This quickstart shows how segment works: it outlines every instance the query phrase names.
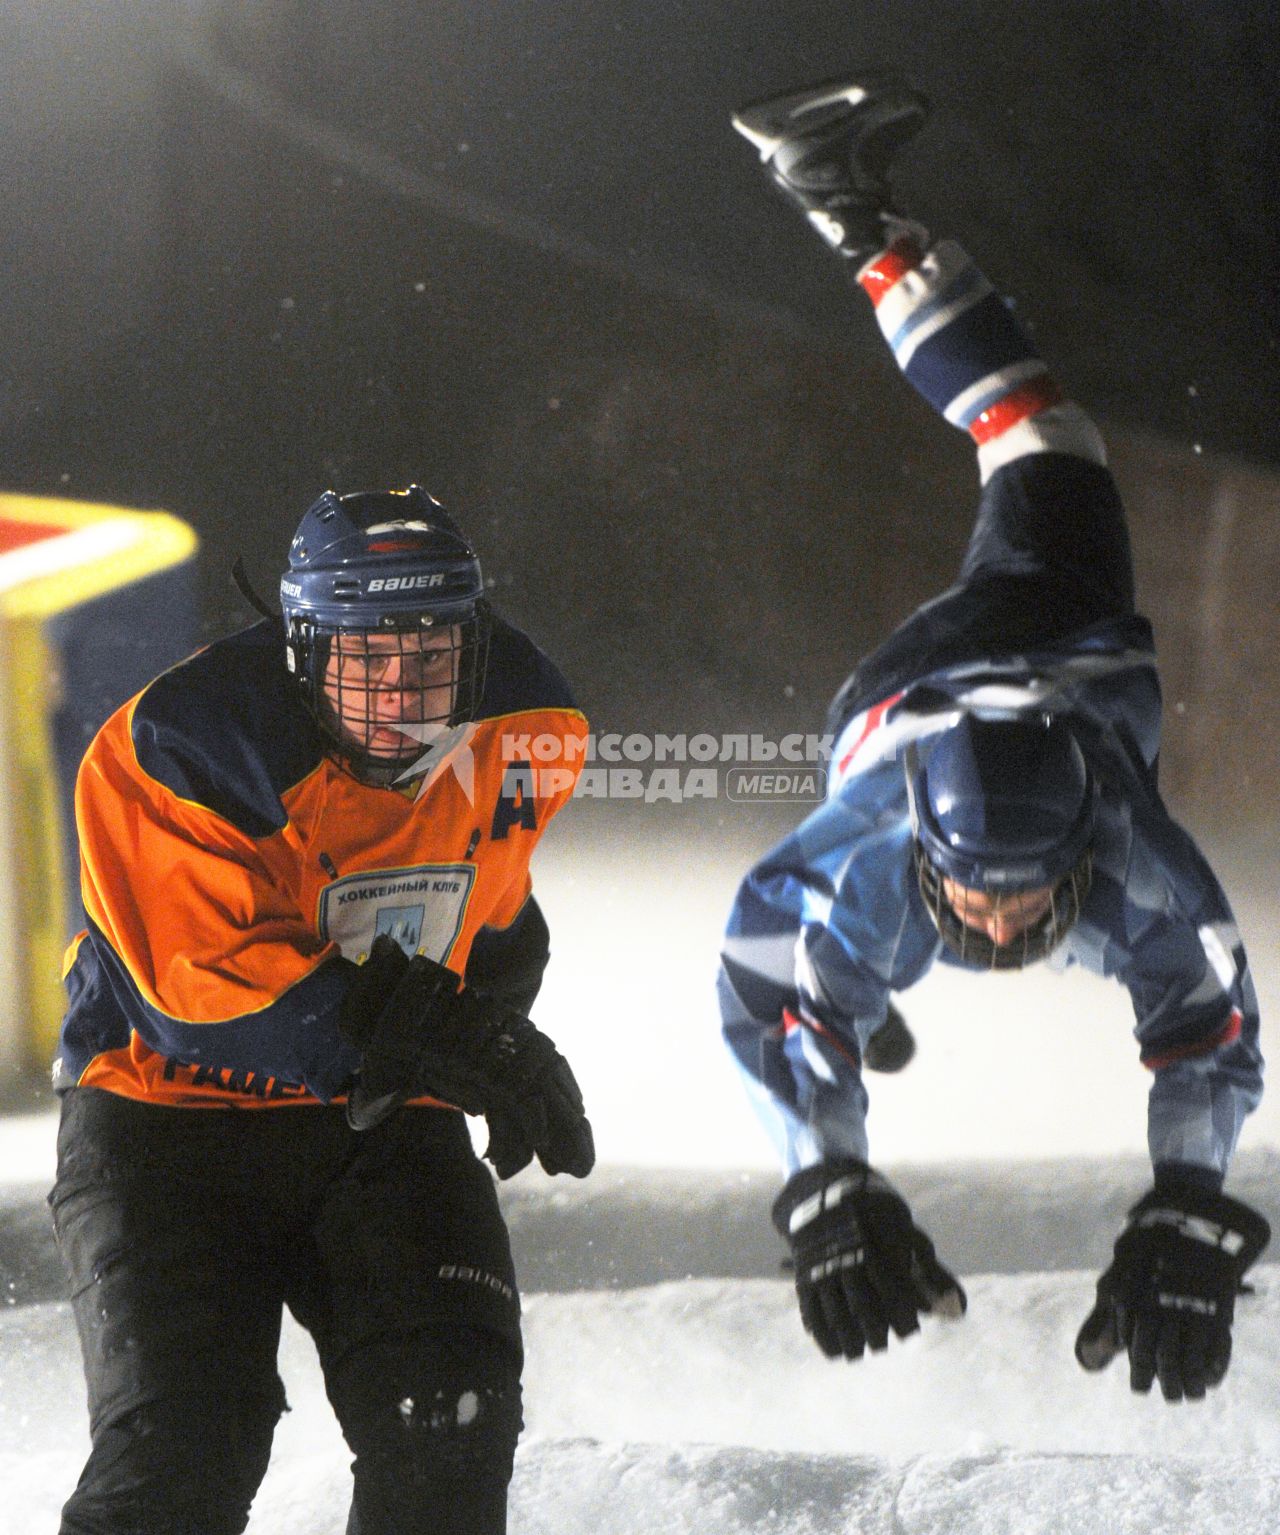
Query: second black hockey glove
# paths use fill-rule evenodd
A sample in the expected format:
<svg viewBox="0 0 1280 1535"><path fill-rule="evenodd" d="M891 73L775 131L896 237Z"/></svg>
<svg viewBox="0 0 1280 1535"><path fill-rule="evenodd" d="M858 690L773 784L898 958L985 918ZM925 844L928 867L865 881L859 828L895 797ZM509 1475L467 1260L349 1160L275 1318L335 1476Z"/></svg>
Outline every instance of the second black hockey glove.
<svg viewBox="0 0 1280 1535"><path fill-rule="evenodd" d="M486 1016L482 1002L481 1015L488 1040L475 1051L472 1064L457 1056L451 1065L460 1067L463 1085L474 1076L490 1135L485 1154L500 1179L509 1178L529 1164L535 1154L544 1171L551 1175L566 1173L582 1179L592 1170L595 1158L593 1134L579 1086L566 1059L531 1021L503 1007Z"/></svg>
<svg viewBox="0 0 1280 1535"><path fill-rule="evenodd" d="M362 992L348 996L346 1032L363 1046L360 1077L348 1098L347 1118L355 1129L368 1130L410 1098L424 1093L486 1118L491 1132L487 1155L501 1179L511 1176L536 1156L547 1172L586 1176L594 1163L594 1142L580 1091L567 1062L548 1037L525 1017L473 990L460 990L457 974L419 954L399 967L378 943L362 971L378 962L385 974L370 978L363 990L374 997L379 982L399 968L399 979L371 1022L358 1026Z"/></svg>
<svg viewBox="0 0 1280 1535"><path fill-rule="evenodd" d="M866 1348L885 1350L890 1330L902 1338L917 1330L921 1311L951 1318L962 1316L968 1302L959 1280L938 1262L931 1239L915 1225L906 1202L879 1173L857 1159L839 1159L801 1170L789 1180L773 1206L774 1225L789 1243L794 1258L796 1287L803 1324L827 1357L861 1358Z"/></svg>
<svg viewBox="0 0 1280 1535"><path fill-rule="evenodd" d="M1231 1357L1234 1302L1242 1277L1267 1244L1271 1231L1265 1218L1247 1206L1220 1193L1188 1184L1153 1189L1131 1211L1114 1249L1114 1261L1098 1280L1096 1304L1080 1330L1075 1347L1077 1359L1087 1371L1103 1370L1121 1351L1129 1353L1131 1389L1146 1394L1157 1377L1166 1401L1197 1400L1225 1377Z"/></svg>

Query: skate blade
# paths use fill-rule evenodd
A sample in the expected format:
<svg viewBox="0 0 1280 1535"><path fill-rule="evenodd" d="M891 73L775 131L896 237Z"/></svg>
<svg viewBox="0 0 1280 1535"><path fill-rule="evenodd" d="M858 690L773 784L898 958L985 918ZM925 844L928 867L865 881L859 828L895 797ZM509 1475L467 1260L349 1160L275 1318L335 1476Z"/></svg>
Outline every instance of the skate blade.
<svg viewBox="0 0 1280 1535"><path fill-rule="evenodd" d="M803 118L809 113L842 104L852 108L867 100L871 92L865 84L846 82L826 89L811 90L773 98L741 108L731 119L733 127L758 149L762 161L767 162L784 142L795 133L797 126L804 132Z"/></svg>

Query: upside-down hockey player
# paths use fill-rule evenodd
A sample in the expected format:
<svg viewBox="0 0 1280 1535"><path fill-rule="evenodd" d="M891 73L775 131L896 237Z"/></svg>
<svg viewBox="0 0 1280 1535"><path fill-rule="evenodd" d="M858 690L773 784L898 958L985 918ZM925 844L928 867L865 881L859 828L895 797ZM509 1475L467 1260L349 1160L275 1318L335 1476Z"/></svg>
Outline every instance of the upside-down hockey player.
<svg viewBox="0 0 1280 1535"><path fill-rule="evenodd" d="M1160 697L1150 625L1136 612L1127 526L1096 427L1060 390L1005 304L956 243L937 243L894 211L885 175L894 153L925 121L924 99L891 76L869 72L760 101L734 117L778 187L801 208L864 292L908 382L976 444L983 495L957 584L917 612L855 670L835 698L828 726L835 738L828 801L745 876L729 922L719 984L725 1039L783 1156L788 1180L774 1207L775 1222L792 1247L802 1320L827 1355L855 1358L917 1328L920 1312L960 1315L966 1298L891 1185L869 1165L862 1066L895 994L918 982L937 960L971 969L1013 969L1048 958L1118 979L1131 994L1142 1061L1152 1073L1148 1118L1154 1187L1132 1208L1075 1349L1090 1371L1127 1351L1134 1390L1147 1392L1157 1376L1166 1399L1201 1398L1228 1370L1234 1294L1270 1235L1263 1217L1221 1191L1241 1124L1261 1096L1257 1000L1227 898L1190 837L1169 815L1156 790Z"/></svg>
<svg viewBox="0 0 1280 1535"><path fill-rule="evenodd" d="M585 1175L593 1160L591 1131L568 1065L526 1018L548 957L548 930L530 890L529 857L542 831L572 790L569 771L550 783L505 760L502 736L516 727L579 742L586 728L558 672L530 640L490 611L473 549L429 495L410 490L321 496L300 523L280 589L283 614L216 643L162 676L110 718L87 752L76 789L87 928L73 949L56 1082L63 1099L53 1217L72 1287L89 1391L92 1454L63 1514L62 1535L231 1535L244 1529L285 1398L275 1364L284 1304L314 1337L331 1402L355 1457L351 1535L501 1535L520 1419L520 1307L509 1246L491 1178L474 1154L460 1108L488 1118L490 1159L506 1177L537 1155L547 1171Z"/></svg>

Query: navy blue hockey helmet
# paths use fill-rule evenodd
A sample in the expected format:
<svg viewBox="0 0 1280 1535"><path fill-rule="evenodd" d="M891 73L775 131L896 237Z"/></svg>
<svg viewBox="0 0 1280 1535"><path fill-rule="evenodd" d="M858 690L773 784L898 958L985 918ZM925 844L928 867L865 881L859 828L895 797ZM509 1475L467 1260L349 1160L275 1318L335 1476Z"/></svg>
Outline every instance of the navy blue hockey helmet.
<svg viewBox="0 0 1280 1535"><path fill-rule="evenodd" d="M445 729L475 718L483 688L490 625L481 570L472 546L437 501L416 484L405 490L321 495L307 511L289 548L289 565L279 585L286 630L286 662L339 762L364 782L385 786L408 774Z"/></svg>
<svg viewBox="0 0 1280 1535"><path fill-rule="evenodd" d="M943 939L965 959L992 968L1019 968L1042 957L1058 944L1077 917L1090 884L1096 794L1093 779L1069 725L1057 717L987 719L968 714L940 735L928 757L913 770L911 795L917 871L922 894ZM1037 892L1044 910L1009 942L998 942L976 927L944 892L944 880L965 892L981 893L986 914L997 904Z"/></svg>

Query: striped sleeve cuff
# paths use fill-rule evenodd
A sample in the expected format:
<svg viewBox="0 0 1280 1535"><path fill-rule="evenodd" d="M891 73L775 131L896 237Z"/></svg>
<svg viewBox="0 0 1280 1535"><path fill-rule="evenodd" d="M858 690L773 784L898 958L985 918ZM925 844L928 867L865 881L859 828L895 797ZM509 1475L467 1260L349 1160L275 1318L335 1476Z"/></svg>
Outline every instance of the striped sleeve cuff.
<svg viewBox="0 0 1280 1535"><path fill-rule="evenodd" d="M1034 453L1064 453L1106 467L1106 449L1101 434L1089 416L1075 403L1067 401L1021 419L996 436L980 444L977 454L981 483L985 485L999 469L1019 458Z"/></svg>
<svg viewBox="0 0 1280 1535"><path fill-rule="evenodd" d="M908 382L951 424L969 432L977 446L983 484L1002 466L1031 452L1063 452L1105 465L1105 452L1100 435L1083 411L1069 403L1009 307L957 243L944 240L924 254L909 240L898 241L862 269L857 279L875 306L876 320Z"/></svg>

